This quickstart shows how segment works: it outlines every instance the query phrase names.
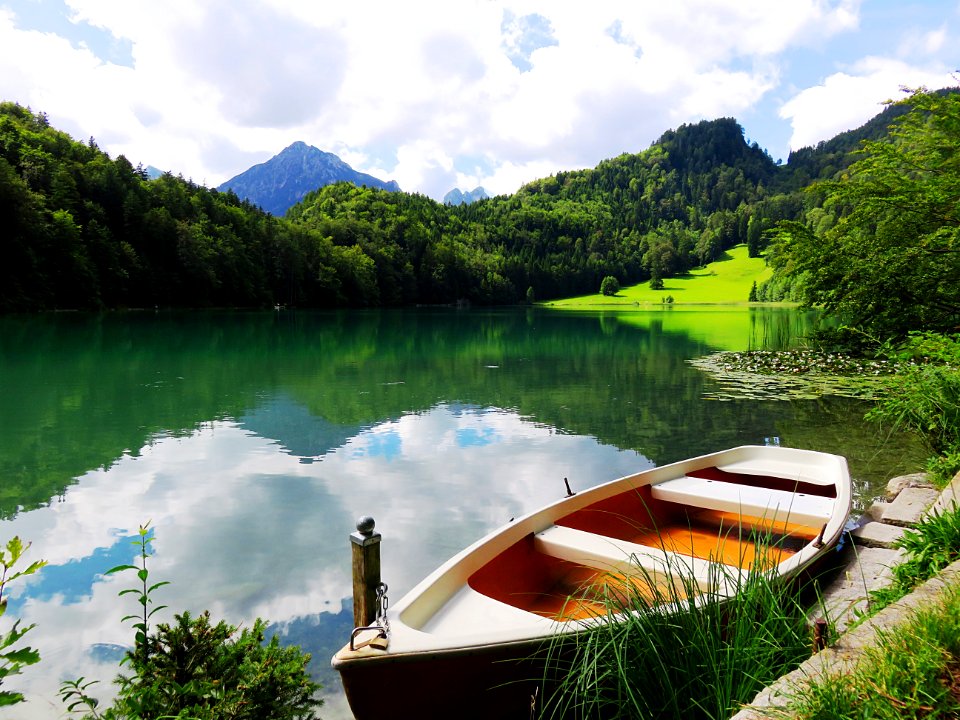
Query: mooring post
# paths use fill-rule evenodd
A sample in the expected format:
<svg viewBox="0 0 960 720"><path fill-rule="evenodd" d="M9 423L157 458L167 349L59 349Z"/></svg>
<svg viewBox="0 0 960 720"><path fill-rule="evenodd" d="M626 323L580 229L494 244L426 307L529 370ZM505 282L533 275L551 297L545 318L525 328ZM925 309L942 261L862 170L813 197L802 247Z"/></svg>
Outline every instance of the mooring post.
<svg viewBox="0 0 960 720"><path fill-rule="evenodd" d="M380 546L381 534L374 530L375 522L373 517L365 516L358 519L356 526L357 531L350 534L352 551L353 610L355 627L364 627L373 624L377 616L377 607L376 598L381 579Z"/></svg>
<svg viewBox="0 0 960 720"><path fill-rule="evenodd" d="M828 643L828 623L823 617L815 619L813 627L814 638L813 643L813 650L814 654L826 648Z"/></svg>

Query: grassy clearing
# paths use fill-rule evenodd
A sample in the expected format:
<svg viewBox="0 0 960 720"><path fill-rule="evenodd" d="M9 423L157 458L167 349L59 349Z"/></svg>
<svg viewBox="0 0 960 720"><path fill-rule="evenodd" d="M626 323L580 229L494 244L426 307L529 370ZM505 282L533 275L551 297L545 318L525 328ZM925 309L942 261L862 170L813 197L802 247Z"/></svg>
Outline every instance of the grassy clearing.
<svg viewBox="0 0 960 720"><path fill-rule="evenodd" d="M759 285L771 276L771 271L762 258L749 258L746 245L739 245L726 252L723 258L704 267L691 271L687 276L664 279L664 289L652 290L647 282L623 288L615 296L605 296L600 293L578 297L542 303L553 308L662 304L669 295L675 303L698 303L703 304L724 303L747 303L753 282Z"/></svg>

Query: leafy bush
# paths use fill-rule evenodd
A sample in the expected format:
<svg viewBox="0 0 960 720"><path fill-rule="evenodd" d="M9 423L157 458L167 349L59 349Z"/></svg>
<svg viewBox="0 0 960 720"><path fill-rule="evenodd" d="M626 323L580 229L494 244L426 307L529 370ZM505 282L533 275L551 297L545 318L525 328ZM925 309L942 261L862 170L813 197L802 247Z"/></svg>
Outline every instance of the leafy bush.
<svg viewBox="0 0 960 720"><path fill-rule="evenodd" d="M173 624L160 623L151 634L149 623L152 616L165 606L153 606L153 593L168 582L150 583L147 562L152 533L147 526L141 526L137 543L140 553L140 565L119 565L107 573L136 571L138 584L119 593L134 595L141 609L138 614L125 617L123 621L134 620L135 642L123 661L131 668L132 674L119 676L115 682L119 687L113 706L99 712L97 700L86 692L92 684L81 678L63 683L60 694L70 713L84 707L89 712L83 717L106 720L147 720L163 718L181 718L193 720L309 720L315 717L313 710L323 703L314 696L321 686L311 680L306 670L310 657L297 647L281 647L276 636L265 643L266 622L257 617L252 628L242 630L223 621L213 624L207 611L194 618L187 612L175 615Z"/></svg>
<svg viewBox="0 0 960 720"><path fill-rule="evenodd" d="M876 407L866 417L915 432L933 452L939 455L960 451L960 336L946 336L929 333L911 335L900 353L900 359L913 363L904 366L894 380L890 391L882 395Z"/></svg>
<svg viewBox="0 0 960 720"><path fill-rule="evenodd" d="M614 296L620 291L620 284L616 277L607 275L601 280L600 292L606 296Z"/></svg>
<svg viewBox="0 0 960 720"><path fill-rule="evenodd" d="M0 631L0 686L5 678L19 674L23 667L38 663L40 659L39 652L29 647L13 648L34 625L20 627L20 620L15 620L9 631ZM26 575L33 574L45 565L45 561L36 561L22 571L10 572L18 562L29 545L24 546L19 537L14 537L8 541L5 548L0 548L0 564L2 571L0 578L0 618L4 617L7 607L7 601L4 597L3 592L9 582ZM25 700L21 693L0 690L0 707L16 704Z"/></svg>
<svg viewBox="0 0 960 720"><path fill-rule="evenodd" d="M305 667L310 658L297 647L281 648L276 635L264 645L266 623L258 617L251 628L241 630L222 621L212 624L208 611L194 617L185 612L176 616L173 624L159 624L155 633L148 638L145 659L134 653L128 654L134 675L119 678L120 690L113 708L101 717L108 718L155 718L163 716L188 717L197 720L228 718L239 720L303 720L314 717L312 709L322 704L312 696L320 686L310 680Z"/></svg>

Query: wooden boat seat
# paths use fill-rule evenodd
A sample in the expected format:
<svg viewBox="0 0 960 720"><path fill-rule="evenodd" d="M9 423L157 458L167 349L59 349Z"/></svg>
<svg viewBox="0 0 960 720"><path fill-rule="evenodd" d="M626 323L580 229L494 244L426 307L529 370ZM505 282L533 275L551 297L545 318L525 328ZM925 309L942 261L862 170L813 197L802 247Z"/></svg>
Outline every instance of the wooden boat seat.
<svg viewBox="0 0 960 720"><path fill-rule="evenodd" d="M831 518L834 501L828 497L744 485L698 477L685 476L651 486L651 496L656 499L694 507L716 510L763 518L772 522L787 521L798 524L820 527Z"/></svg>
<svg viewBox="0 0 960 720"><path fill-rule="evenodd" d="M641 574L645 571L652 575L667 575L692 577L702 589L714 588L720 583L739 583L742 578L742 572L740 568L664 549L616 539L564 526L554 525L534 535L535 548L540 553L578 564L628 576Z"/></svg>

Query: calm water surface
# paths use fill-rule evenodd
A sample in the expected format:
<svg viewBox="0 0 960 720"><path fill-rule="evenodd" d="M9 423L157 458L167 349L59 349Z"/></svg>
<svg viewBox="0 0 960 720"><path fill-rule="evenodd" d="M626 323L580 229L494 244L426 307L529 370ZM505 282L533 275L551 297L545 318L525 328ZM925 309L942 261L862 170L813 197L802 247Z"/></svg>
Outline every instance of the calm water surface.
<svg viewBox="0 0 960 720"><path fill-rule="evenodd" d="M55 693L62 678L100 678L103 697L132 633L119 619L136 609L117 595L131 580L101 573L134 558L137 528L148 521L155 530L151 575L173 582L156 599L176 610L210 611L236 625L267 617L284 640L301 644L314 655L313 670L329 692L324 718L347 716L329 658L346 639L352 626L348 536L358 515L373 514L383 535L383 575L394 601L445 559L497 526L564 494L563 477L580 489L653 465L764 439L847 455L857 483L858 502L867 503L889 477L913 469L921 454L915 446L863 422L864 403L831 397L804 401L709 401L712 382L685 361L713 351L787 347L809 329L810 317L794 311L757 309L672 309L619 313L560 313L547 310L466 311L434 310L356 313L144 313L0 318L0 543L16 534L33 543L30 556L50 563L42 572L12 587L8 615L38 625L28 636L43 661L4 687L23 689L30 701L0 717L55 718L64 713Z"/></svg>

